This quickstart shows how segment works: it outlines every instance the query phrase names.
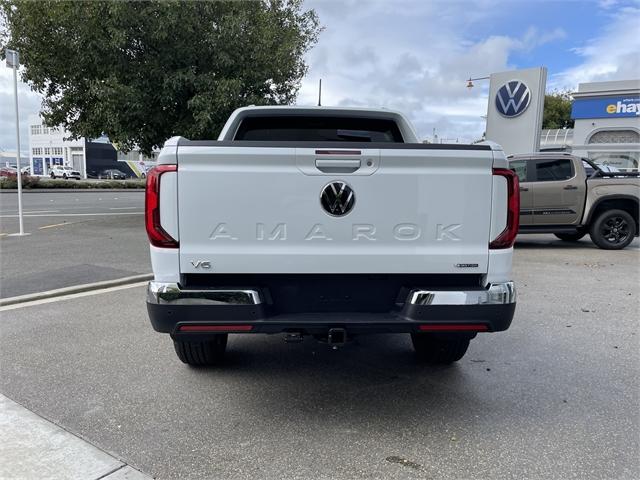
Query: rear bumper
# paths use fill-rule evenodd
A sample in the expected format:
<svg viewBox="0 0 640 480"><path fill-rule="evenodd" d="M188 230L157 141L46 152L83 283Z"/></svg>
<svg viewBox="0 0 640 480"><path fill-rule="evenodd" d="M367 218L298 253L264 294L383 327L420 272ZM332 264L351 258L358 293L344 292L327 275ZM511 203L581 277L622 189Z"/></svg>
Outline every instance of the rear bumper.
<svg viewBox="0 0 640 480"><path fill-rule="evenodd" d="M150 282L147 293L147 308L153 329L176 336L208 333L264 333L297 332L312 334L326 334L329 328L343 328L350 333L407 333L423 331L457 332L504 331L510 326L516 306L516 291L513 282L493 284L485 289L461 290L427 290L416 288L410 291L404 303L398 303L397 308L389 312L360 313L346 312L277 314L271 313L268 300L259 290L247 289L209 289L187 290L174 283Z"/></svg>

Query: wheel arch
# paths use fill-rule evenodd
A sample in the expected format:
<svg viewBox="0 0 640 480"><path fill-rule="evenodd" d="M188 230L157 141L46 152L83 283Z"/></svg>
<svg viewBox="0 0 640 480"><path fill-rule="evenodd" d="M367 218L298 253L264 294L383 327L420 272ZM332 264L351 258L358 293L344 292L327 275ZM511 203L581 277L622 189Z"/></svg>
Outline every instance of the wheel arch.
<svg viewBox="0 0 640 480"><path fill-rule="evenodd" d="M605 197L598 199L591 208L585 225L589 225L604 211L616 209L622 210L628 212L634 219L636 223L636 230L635 235L638 236L640 228L639 215L639 204L640 202L638 198L630 195L609 195Z"/></svg>

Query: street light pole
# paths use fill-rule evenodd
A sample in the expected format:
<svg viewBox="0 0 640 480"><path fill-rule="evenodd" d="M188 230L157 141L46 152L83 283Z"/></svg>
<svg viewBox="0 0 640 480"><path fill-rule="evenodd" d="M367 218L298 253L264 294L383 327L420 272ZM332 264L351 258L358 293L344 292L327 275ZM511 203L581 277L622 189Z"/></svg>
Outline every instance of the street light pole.
<svg viewBox="0 0 640 480"><path fill-rule="evenodd" d="M19 233L15 235L22 236L26 235L24 231L23 217L22 196L21 160L21 152L19 118L17 82L17 71L19 64L19 53L15 50L6 49L6 60L7 66L13 68L14 84L14 98L16 127L16 155L17 177L18 203Z"/></svg>

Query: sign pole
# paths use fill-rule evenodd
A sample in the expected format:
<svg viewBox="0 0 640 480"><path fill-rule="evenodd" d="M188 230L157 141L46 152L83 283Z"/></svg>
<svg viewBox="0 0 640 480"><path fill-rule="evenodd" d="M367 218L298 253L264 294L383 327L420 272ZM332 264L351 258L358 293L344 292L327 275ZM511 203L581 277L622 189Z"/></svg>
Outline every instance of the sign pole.
<svg viewBox="0 0 640 480"><path fill-rule="evenodd" d="M20 130L19 123L18 95L17 88L17 71L19 64L19 55L17 51L7 49L6 52L7 66L13 67L14 83L14 98L16 127L16 139L17 143L16 156L17 175L18 203L19 233L16 235L21 236L27 235L24 231L23 217L22 194L21 160Z"/></svg>

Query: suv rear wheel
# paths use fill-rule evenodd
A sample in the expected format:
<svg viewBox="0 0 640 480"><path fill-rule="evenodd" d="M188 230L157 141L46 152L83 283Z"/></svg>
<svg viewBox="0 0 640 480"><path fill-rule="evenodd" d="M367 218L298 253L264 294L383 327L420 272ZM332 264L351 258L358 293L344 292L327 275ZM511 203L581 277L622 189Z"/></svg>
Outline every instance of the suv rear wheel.
<svg viewBox="0 0 640 480"><path fill-rule="evenodd" d="M466 352L470 343L470 339L465 337L443 337L428 333L412 333L411 336L414 348L419 359L428 363L435 364L449 364L460 360Z"/></svg>
<svg viewBox="0 0 640 480"><path fill-rule="evenodd" d="M561 240L571 242L577 241L584 237L585 236L587 232L577 232L575 233L555 233L554 235Z"/></svg>
<svg viewBox="0 0 640 480"><path fill-rule="evenodd" d="M599 248L611 250L624 248L632 242L636 231L636 223L632 216L627 212L623 210L614 209L603 212L591 224L589 233L592 240Z"/></svg>
<svg viewBox="0 0 640 480"><path fill-rule="evenodd" d="M214 334L210 339L203 341L192 341L174 340L174 348L179 359L184 363L193 366L206 366L217 365L222 362L226 348L228 336L227 334Z"/></svg>

